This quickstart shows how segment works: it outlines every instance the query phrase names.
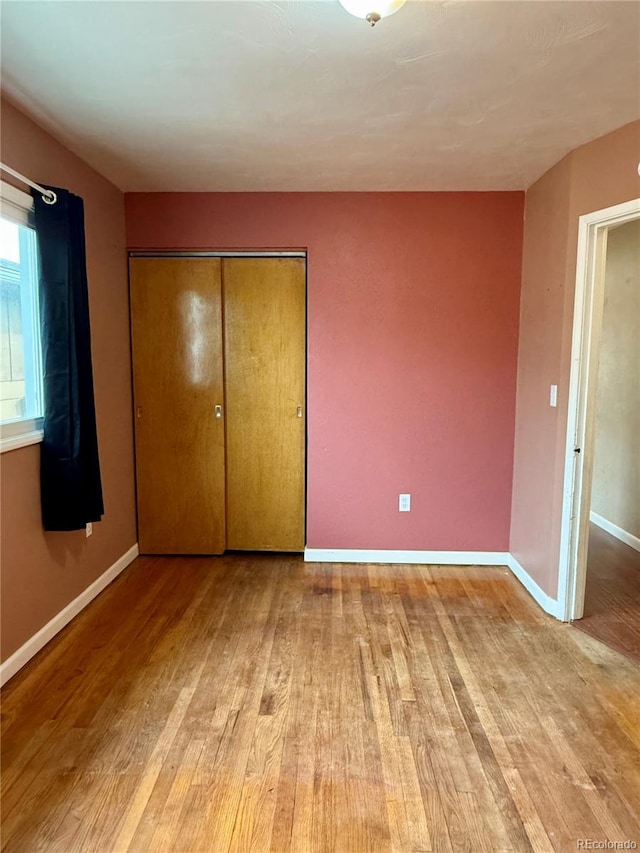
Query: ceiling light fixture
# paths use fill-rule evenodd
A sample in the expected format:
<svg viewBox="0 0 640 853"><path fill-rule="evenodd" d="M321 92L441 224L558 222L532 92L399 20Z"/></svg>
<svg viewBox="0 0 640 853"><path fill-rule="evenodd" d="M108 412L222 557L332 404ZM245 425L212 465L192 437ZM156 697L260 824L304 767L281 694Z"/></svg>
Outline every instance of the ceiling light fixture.
<svg viewBox="0 0 640 853"><path fill-rule="evenodd" d="M339 0L340 4L352 15L363 19L373 26L383 18L393 14L405 4L406 0Z"/></svg>

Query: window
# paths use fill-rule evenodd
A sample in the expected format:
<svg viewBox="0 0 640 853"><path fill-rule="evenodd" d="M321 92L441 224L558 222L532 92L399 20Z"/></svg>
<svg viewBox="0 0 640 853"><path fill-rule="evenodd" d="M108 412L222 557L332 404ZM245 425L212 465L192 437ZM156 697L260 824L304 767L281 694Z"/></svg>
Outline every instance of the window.
<svg viewBox="0 0 640 853"><path fill-rule="evenodd" d="M41 440L42 392L42 367L39 330L37 258L36 234L29 221L33 204L30 196L3 182L0 186L1 203L0 216L0 447L4 451Z"/></svg>

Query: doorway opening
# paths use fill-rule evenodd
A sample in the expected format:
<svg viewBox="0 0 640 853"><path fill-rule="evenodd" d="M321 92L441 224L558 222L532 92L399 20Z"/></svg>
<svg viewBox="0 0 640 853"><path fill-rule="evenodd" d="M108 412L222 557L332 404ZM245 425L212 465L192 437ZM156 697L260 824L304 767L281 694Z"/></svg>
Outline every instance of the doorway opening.
<svg viewBox="0 0 640 853"><path fill-rule="evenodd" d="M607 419L601 411L608 395L622 411L631 401L620 399L620 382L607 389L598 415L598 387L600 374L615 373L616 346L611 346L610 305L606 314L608 328L604 329L608 249L609 237L612 245L620 243L624 225L635 223L625 237L635 241L640 233L640 198L632 201L580 217L569 396L561 540L559 597L562 617L567 621L580 620L585 614L590 532L592 532L592 559L597 559L598 550L611 544L600 540L611 535L611 523L608 531L596 522L604 518L602 507L615 506L610 512L623 520L612 526L624 532L623 525L634 526L635 522L626 523L634 511L630 506L620 512L620 447L607 462L605 445L609 439L602 431L602 425ZM638 451L627 460L629 469L638 464ZM633 472L625 487L627 492L634 487ZM639 308L628 305L628 319L635 321L631 314ZM612 536L614 543L629 547L620 537ZM615 491L614 500L607 503L606 495ZM613 458L618 472L611 470ZM620 343L620 330L614 333ZM601 366L603 347L605 358ZM627 368L620 364L619 372ZM594 494L594 472L596 489Z"/></svg>

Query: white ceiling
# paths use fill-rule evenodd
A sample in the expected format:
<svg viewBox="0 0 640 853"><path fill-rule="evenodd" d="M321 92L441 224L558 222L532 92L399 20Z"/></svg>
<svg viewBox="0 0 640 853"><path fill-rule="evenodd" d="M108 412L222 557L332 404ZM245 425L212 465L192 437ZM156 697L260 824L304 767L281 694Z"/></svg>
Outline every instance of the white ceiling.
<svg viewBox="0 0 640 853"><path fill-rule="evenodd" d="M444 0L439 2L410 1L397 13L373 28L346 13L336 0L281 0L267 3L242 0L142 0L138 2L3 0L2 5L2 85L15 103L123 190L504 190L526 188L569 150L640 116L640 3L634 2Z"/></svg>

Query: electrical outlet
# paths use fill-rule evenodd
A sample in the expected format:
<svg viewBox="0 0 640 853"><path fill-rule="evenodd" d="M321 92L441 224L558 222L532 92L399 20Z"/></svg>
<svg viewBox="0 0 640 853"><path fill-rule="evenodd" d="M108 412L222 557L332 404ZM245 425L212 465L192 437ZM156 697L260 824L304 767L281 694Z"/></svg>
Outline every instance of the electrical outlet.
<svg viewBox="0 0 640 853"><path fill-rule="evenodd" d="M399 504L398 508L400 512L410 512L411 508L411 494L399 494Z"/></svg>
<svg viewBox="0 0 640 853"><path fill-rule="evenodd" d="M93 531L92 524L93 523L90 522L86 523L86 536L87 538L91 536Z"/></svg>

